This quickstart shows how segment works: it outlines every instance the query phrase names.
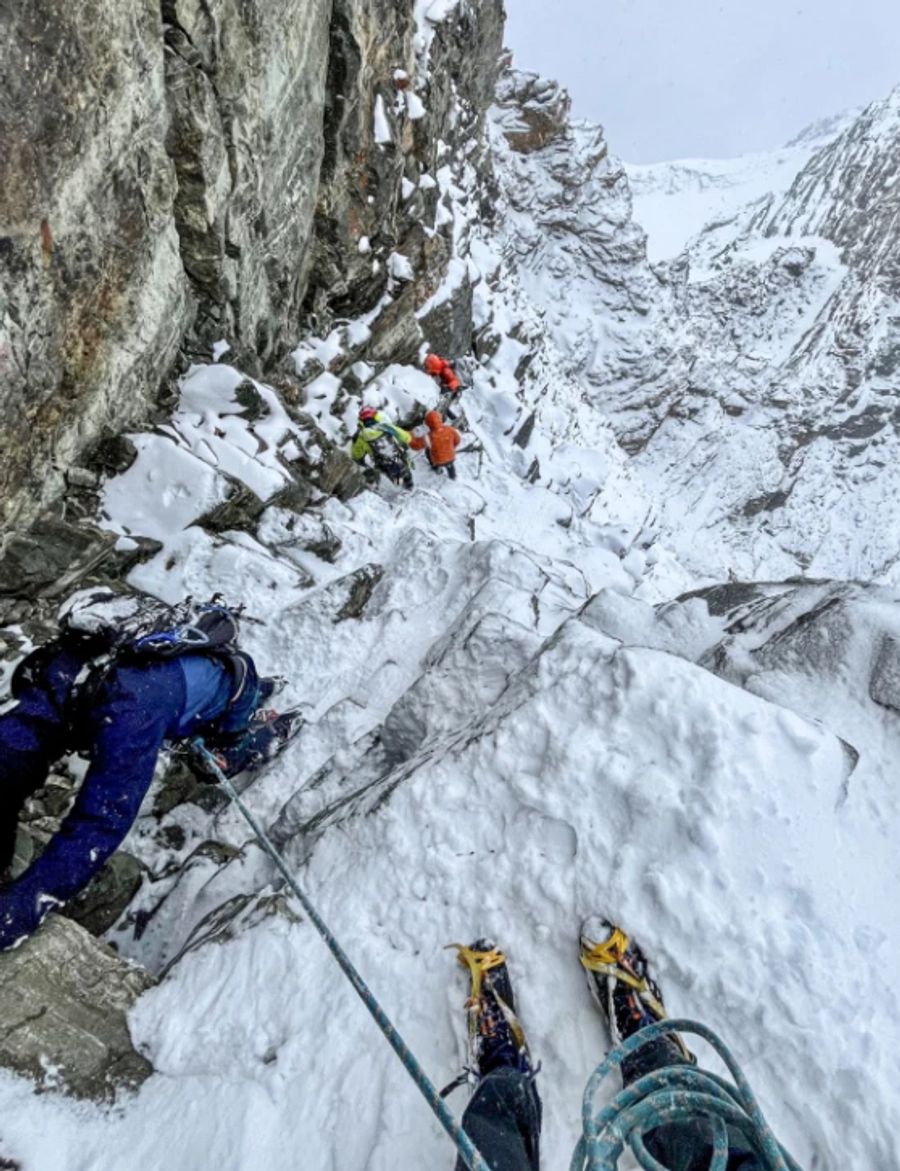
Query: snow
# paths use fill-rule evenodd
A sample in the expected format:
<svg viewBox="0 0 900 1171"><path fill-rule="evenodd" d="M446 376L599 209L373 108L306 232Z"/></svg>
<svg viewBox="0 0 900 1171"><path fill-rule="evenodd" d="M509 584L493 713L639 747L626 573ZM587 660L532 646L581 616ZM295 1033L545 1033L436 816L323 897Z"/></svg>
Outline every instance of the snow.
<svg viewBox="0 0 900 1171"><path fill-rule="evenodd" d="M105 487L106 506L121 525L165 541L164 552L134 573L133 583L171 600L214 587L244 600L265 625L247 628L248 645L264 669L289 674L293 697L310 703L310 724L292 750L248 794L258 815L275 822L291 865L437 1083L451 1080L462 1058L464 984L444 944L489 932L507 948L530 1042L543 1067L545 1165L564 1166L578 1132L581 1089L606 1044L575 956L580 917L608 910L636 929L656 961L672 1013L699 1016L732 1042L780 1135L803 1164L840 1148L847 1163L886 1170L898 1116L882 1089L898 1039L890 1012L873 1032L863 1007L884 1000L881 974L900 959L900 938L890 900L870 897L897 868L884 837L879 804L863 797L842 805L848 761L835 734L787 708L723 682L681 656L712 637L708 625L674 626L665 650L644 646L647 606L630 596L656 572L636 543L642 509L622 455L583 405L591 447L547 438L572 419L547 402L526 453L510 443L522 411L514 371L523 347L508 338L465 396L469 423L485 452L479 476L463 454L459 483L436 482L420 467L413 494L367 494L322 512L344 545L332 567L287 547L301 532L273 509L257 540L243 533L216 539L188 525L215 494L216 474L184 436L188 416L203 435L231 419L227 443L244 453L251 431L231 399L232 379L192 373L185 383L174 439L138 436L139 462ZM445 1138L307 923L259 913L221 942L191 950L132 1013L132 1029L159 1073L112 1116L48 1096L38 1103L12 1078L3 1083L7 1142L51 1170L132 1165L176 1171L213 1159L226 1171L263 1159L274 1170L293 1167L301 1144L310 1165L362 1169L451 1163ZM172 963L199 922L226 897L270 895L274 875L249 844L236 864L194 869L140 943L120 935L123 952L157 967ZM437 392L422 371L394 365L381 373L368 396L398 415ZM334 624L348 570L375 561L386 573L362 621ZM383 726L405 756L402 784L371 772L368 735ZM173 516L148 468L157 463L167 485L179 478L163 457L197 465ZM247 831L230 812L218 817L216 837L241 846ZM338 381L326 372L308 390L330 404ZM356 1104L353 1130L335 1127L335 1109L349 1099ZM534 452L541 456L542 478L533 486L521 479ZM318 787L302 784L332 759ZM630 636L616 613L631 605ZM600 591L606 607L580 608Z"/></svg>
<svg viewBox="0 0 900 1171"><path fill-rule="evenodd" d="M722 159L684 159L648 164L625 164L632 192L635 219L647 233L648 256L653 263L673 258L683 252L689 241L710 224L729 222L746 207L768 196L783 196L801 170L820 149L834 139L851 122L854 111L812 125L782 149Z"/></svg>
<svg viewBox="0 0 900 1171"><path fill-rule="evenodd" d="M434 36L435 26L441 23L459 6L460 0L415 0L414 21L417 32L415 38L420 80L427 80L428 72L428 57Z"/></svg>
<svg viewBox="0 0 900 1171"><path fill-rule="evenodd" d="M730 221L746 206L770 194L783 195L814 151L807 147L795 147L769 153L763 153L722 160L695 159L655 164L627 164L627 171L633 195L635 220L647 231L649 259L654 262L676 257L707 224Z"/></svg>
<svg viewBox="0 0 900 1171"><path fill-rule="evenodd" d="M415 121L420 120L427 115L427 110L420 97L411 90L406 90L404 93L406 104L407 115L411 121Z"/></svg>
<svg viewBox="0 0 900 1171"><path fill-rule="evenodd" d="M393 136L388 119L383 97L379 94L376 98L373 119L373 137L375 142L382 146L393 143Z"/></svg>
<svg viewBox="0 0 900 1171"><path fill-rule="evenodd" d="M391 278L397 281L404 282L409 282L414 280L415 275L411 262L409 258L400 253L392 252L388 261L388 268Z"/></svg>

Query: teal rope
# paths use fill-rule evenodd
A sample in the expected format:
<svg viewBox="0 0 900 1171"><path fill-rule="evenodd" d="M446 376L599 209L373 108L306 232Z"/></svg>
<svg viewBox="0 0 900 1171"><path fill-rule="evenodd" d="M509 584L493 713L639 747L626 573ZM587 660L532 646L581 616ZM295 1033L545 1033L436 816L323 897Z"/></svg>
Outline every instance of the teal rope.
<svg viewBox="0 0 900 1171"><path fill-rule="evenodd" d="M490 1171L489 1167L446 1105L415 1056L406 1044L332 933L296 881L265 831L243 802L235 789L201 739L195 738L191 743L203 757L225 792L251 828L261 847L282 875L321 937L428 1103L444 1129L456 1145L460 1155L470 1171Z"/></svg>
<svg viewBox="0 0 900 1171"><path fill-rule="evenodd" d="M705 1119L709 1124L712 1155L708 1171L726 1171L729 1151L728 1128L734 1129L755 1153L764 1171L801 1171L797 1163L776 1140L738 1064L726 1046L709 1028L689 1020L666 1020L641 1029L609 1054L590 1078L584 1095L582 1112L583 1134L571 1161L570 1171L614 1171L626 1146L630 1148L643 1171L667 1171L646 1149L645 1136L661 1125ZM713 1073L688 1065L666 1066L648 1074L621 1091L611 1103L595 1112L594 1103L602 1082L630 1056L646 1044L673 1032L695 1034L712 1046L728 1068L734 1084Z"/></svg>

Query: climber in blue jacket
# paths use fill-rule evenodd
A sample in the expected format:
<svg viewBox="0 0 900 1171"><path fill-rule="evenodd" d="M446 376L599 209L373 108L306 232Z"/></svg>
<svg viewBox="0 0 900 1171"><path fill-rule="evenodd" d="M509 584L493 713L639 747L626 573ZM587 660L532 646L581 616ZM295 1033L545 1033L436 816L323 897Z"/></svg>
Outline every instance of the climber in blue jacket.
<svg viewBox="0 0 900 1171"><path fill-rule="evenodd" d="M25 800L42 785L53 762L72 750L88 754L91 763L71 810L40 857L20 876L0 890L0 950L13 947L33 932L48 912L66 903L86 885L121 843L134 822L153 777L158 755L164 743L204 735L215 749L220 767L229 775L257 766L280 750L303 723L296 711L264 714L257 709L277 688L277 680L259 679L252 659L241 651L231 655L192 653L165 660L129 661L111 666L88 704L76 701L77 685L87 668L85 650L62 639L53 644L49 654L36 651L34 668L26 670L13 707L0 717L0 872L6 871L13 857L18 817Z"/></svg>

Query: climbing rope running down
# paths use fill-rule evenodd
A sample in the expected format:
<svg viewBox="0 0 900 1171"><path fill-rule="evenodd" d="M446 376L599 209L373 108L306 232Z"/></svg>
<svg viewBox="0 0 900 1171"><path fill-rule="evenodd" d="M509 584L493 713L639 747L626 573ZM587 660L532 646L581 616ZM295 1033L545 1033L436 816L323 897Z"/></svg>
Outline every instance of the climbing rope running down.
<svg viewBox="0 0 900 1171"><path fill-rule="evenodd" d="M252 830L258 842L285 880L335 959L374 1019L458 1150L469 1171L490 1171L489 1166L478 1152L380 1005L322 918L299 886L266 832L243 802L236 790L202 740L198 738L191 743Z"/></svg>

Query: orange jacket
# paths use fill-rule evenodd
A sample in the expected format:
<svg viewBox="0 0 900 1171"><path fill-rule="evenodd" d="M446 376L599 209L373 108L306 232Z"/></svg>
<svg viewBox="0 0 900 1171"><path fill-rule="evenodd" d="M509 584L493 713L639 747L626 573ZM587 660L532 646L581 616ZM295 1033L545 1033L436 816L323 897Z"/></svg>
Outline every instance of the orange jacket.
<svg viewBox="0 0 900 1171"><path fill-rule="evenodd" d="M429 431L425 436L413 436L409 446L415 450L427 449L430 462L436 466L444 466L454 461L457 447L461 441L461 435L457 430L444 424L438 411L430 410L424 418Z"/></svg>
<svg viewBox="0 0 900 1171"><path fill-rule="evenodd" d="M460 388L460 382L451 364L446 360L434 354L430 354L425 358L424 367L426 373L438 379L450 392L458 392Z"/></svg>

